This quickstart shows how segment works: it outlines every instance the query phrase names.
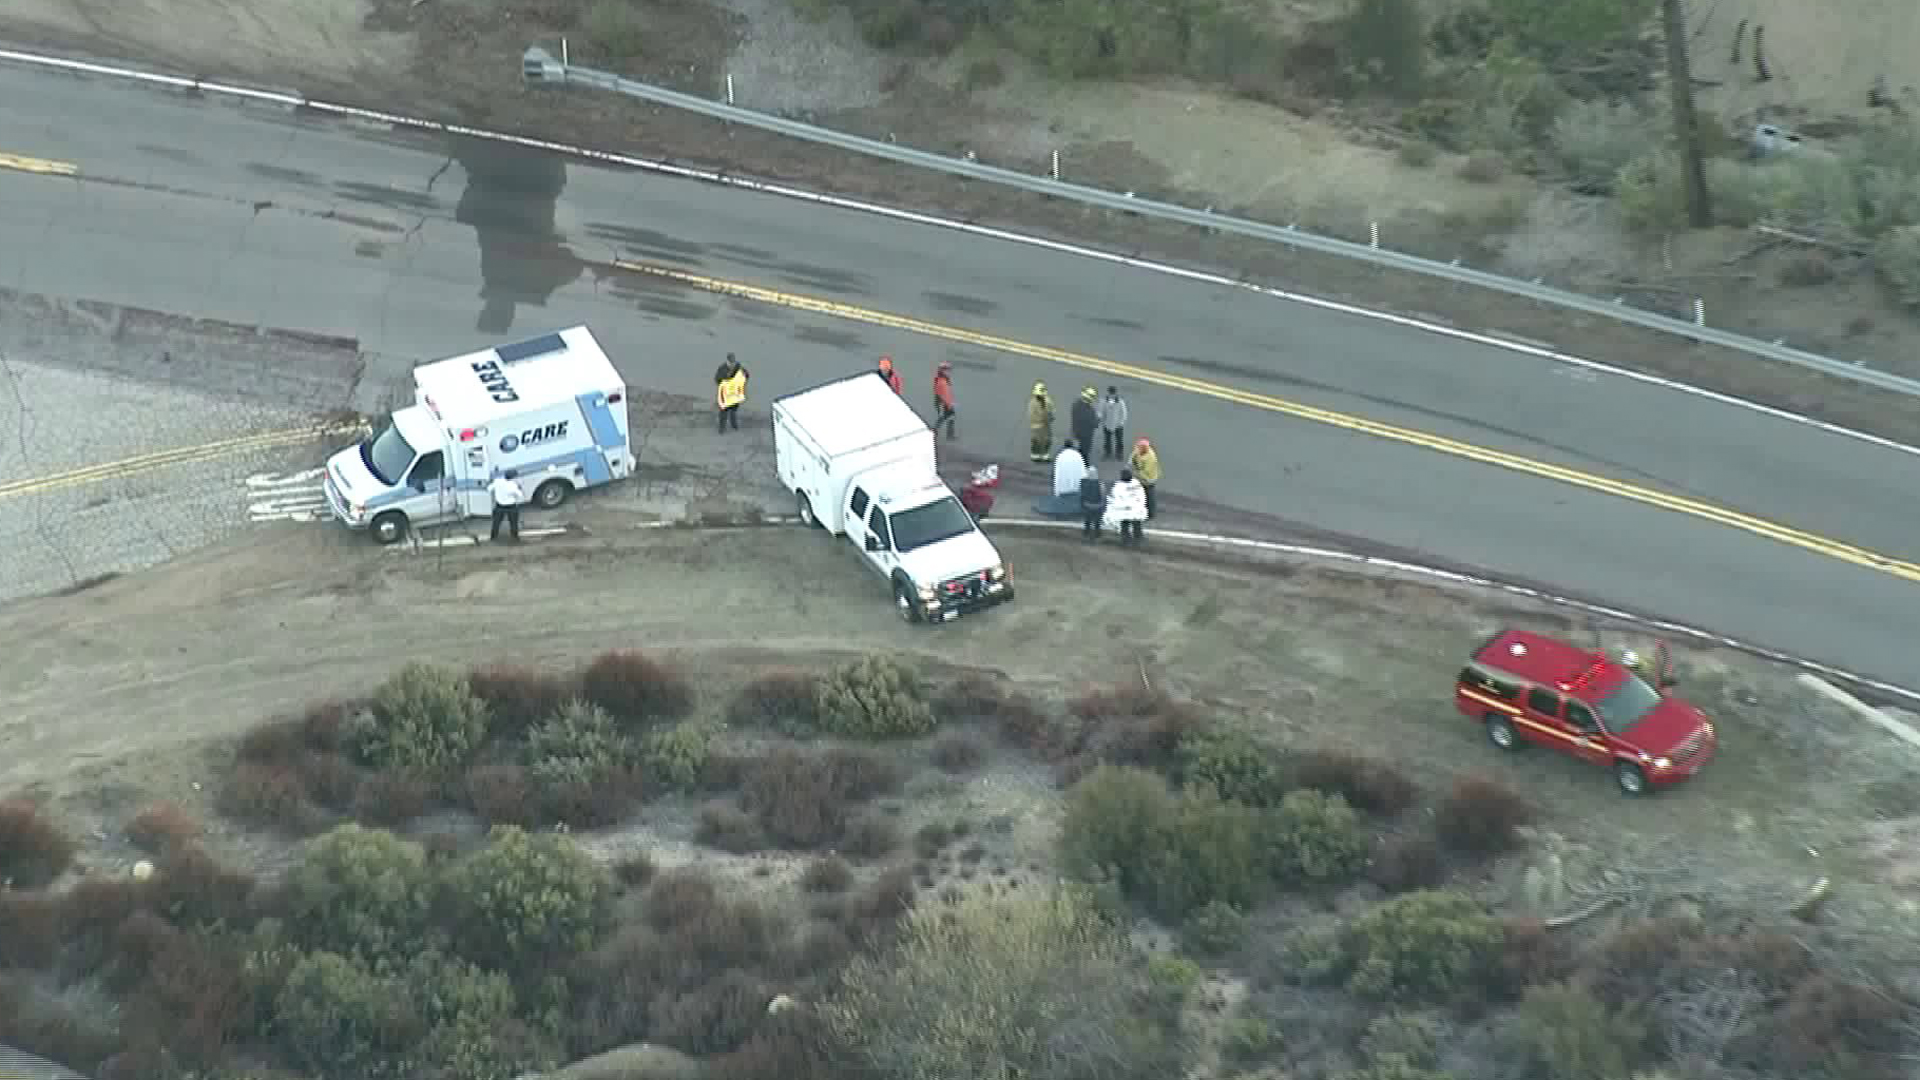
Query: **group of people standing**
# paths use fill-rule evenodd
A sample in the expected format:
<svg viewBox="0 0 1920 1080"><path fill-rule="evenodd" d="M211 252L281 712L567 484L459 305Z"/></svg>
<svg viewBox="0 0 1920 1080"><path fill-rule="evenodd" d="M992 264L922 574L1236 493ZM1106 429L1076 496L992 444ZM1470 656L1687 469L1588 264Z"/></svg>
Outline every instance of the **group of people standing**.
<svg viewBox="0 0 1920 1080"><path fill-rule="evenodd" d="M1097 538L1105 521L1117 524L1124 543L1142 540L1142 523L1156 515L1155 489L1161 478L1161 467L1154 445L1142 436L1129 448L1126 441L1131 409L1117 387L1110 384L1104 397L1092 386L1085 386L1069 410L1070 435L1056 457L1052 448L1056 409L1044 382L1036 381L1028 403L1031 460L1037 463L1054 462L1054 494L1079 493L1089 538ZM746 400L748 373L731 352L715 372L718 431L739 430L738 412ZM933 380L934 431L944 430L947 440L957 438L951 362L939 362ZM1124 463L1110 494L1101 492L1098 468L1091 461L1096 434L1101 443L1101 460ZM897 395L905 396L905 383L890 356L881 356L874 371Z"/></svg>

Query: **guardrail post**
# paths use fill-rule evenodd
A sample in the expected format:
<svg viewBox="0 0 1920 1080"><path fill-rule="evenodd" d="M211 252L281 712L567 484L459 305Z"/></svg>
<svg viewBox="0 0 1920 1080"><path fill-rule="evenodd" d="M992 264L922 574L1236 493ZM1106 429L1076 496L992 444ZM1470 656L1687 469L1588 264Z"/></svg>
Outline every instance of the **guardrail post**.
<svg viewBox="0 0 1920 1080"><path fill-rule="evenodd" d="M730 72L726 76L726 100L729 105L735 105L734 77Z"/></svg>
<svg viewBox="0 0 1920 1080"><path fill-rule="evenodd" d="M1695 325L1701 326L1705 326L1704 315L1704 299L1696 297L1693 304L1694 318Z"/></svg>
<svg viewBox="0 0 1920 1080"><path fill-rule="evenodd" d="M1060 152L1056 149L1051 152L1051 178L1055 180L1059 180L1061 175L1060 166Z"/></svg>
<svg viewBox="0 0 1920 1080"><path fill-rule="evenodd" d="M569 66L569 56L568 39L563 35L561 43L562 52L561 61L562 68Z"/></svg>
<svg viewBox="0 0 1920 1080"><path fill-rule="evenodd" d="M1370 237L1370 246L1377 249L1380 246L1379 241L1379 225L1376 220L1370 223L1369 233Z"/></svg>

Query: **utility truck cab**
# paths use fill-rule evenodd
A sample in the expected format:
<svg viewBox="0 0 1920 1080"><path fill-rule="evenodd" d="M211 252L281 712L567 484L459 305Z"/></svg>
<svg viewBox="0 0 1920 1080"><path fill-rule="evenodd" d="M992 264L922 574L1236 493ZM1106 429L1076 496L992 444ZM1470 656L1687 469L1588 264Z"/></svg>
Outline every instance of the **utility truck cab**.
<svg viewBox="0 0 1920 1080"><path fill-rule="evenodd" d="M624 383L588 328L578 326L534 339L415 367L415 404L396 411L380 432L328 460L324 492L334 516L351 528L370 530L381 544L395 543L417 526L491 514L488 484L505 470L514 470L533 506L552 510L576 491L625 478L633 471Z"/></svg>
<svg viewBox="0 0 1920 1080"><path fill-rule="evenodd" d="M880 378L866 372L778 398L772 404L777 472L784 486L794 493L801 522L849 539L869 568L887 582L899 614L908 622L940 622L1014 598L1014 588L1004 561L970 514L937 474L935 436L920 417Z"/></svg>

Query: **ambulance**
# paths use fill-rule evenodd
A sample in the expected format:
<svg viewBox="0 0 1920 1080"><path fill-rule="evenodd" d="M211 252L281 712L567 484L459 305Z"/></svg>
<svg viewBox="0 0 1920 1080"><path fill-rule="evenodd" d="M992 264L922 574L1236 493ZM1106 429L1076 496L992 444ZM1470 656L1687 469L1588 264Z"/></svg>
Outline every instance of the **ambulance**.
<svg viewBox="0 0 1920 1080"><path fill-rule="evenodd" d="M634 471L624 382L588 328L577 326L532 339L415 367L413 405L396 411L378 434L331 457L326 466L325 495L333 515L351 529L369 531L380 544L396 543L417 527L491 514L490 481L512 469L533 507L553 510L578 491L623 479Z"/></svg>

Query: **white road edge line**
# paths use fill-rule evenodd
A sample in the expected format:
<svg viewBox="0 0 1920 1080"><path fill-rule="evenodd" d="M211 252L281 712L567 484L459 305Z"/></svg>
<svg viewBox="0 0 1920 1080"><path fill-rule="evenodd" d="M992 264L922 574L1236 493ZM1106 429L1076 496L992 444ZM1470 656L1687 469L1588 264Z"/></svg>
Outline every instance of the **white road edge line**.
<svg viewBox="0 0 1920 1080"><path fill-rule="evenodd" d="M1647 628L1738 651L1799 669L1803 674L1823 676L1886 693L1920 705L1920 691L1688 625L1560 595L1496 579L1464 574L1433 566L1388 559L1335 549L1189 531L1154 529L1152 537L1190 544L1213 546L1345 563L1491 590ZM752 528L800 523L795 516L764 516L755 523L736 526L704 526L694 522L663 520L637 523L636 529L681 529ZM1080 522L992 516L981 524L988 532L999 525L1080 531Z"/></svg>
<svg viewBox="0 0 1920 1080"><path fill-rule="evenodd" d="M1844 690L1813 674L1802 672L1797 677L1799 681L1819 695L1836 703L1913 747L1920 748L1920 731L1861 701Z"/></svg>
<svg viewBox="0 0 1920 1080"><path fill-rule="evenodd" d="M1547 347L1497 336L1497 332L1476 332L1365 307L1251 283L1217 274L986 226L726 174L563 143L308 99L301 96L0 48L0 60L74 73L120 78L192 92L218 94L398 126L491 140L682 178L690 179L1013 243L1220 287L1244 289L1271 298L1417 330L1646 384L1740 408L1920 458L1919 447L1720 392L1579 357Z"/></svg>
<svg viewBox="0 0 1920 1080"><path fill-rule="evenodd" d="M405 553L420 550L462 546L473 546L490 542L470 533L452 535L389 545L384 550ZM565 534L572 531L566 527L522 528L520 535L522 539L535 539Z"/></svg>

